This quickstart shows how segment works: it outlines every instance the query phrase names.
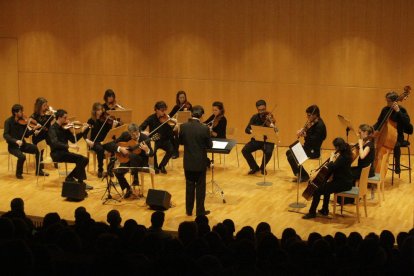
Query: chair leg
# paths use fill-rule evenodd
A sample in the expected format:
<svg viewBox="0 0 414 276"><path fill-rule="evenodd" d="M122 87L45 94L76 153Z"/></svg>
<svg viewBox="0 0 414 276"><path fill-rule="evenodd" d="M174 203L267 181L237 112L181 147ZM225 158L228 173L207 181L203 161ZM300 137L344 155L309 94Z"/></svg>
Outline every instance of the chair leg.
<svg viewBox="0 0 414 276"><path fill-rule="evenodd" d="M334 219L336 215L336 208L337 198L337 194L334 194L333 210L333 215Z"/></svg>
<svg viewBox="0 0 414 276"><path fill-rule="evenodd" d="M90 152L87 148L87 157L90 161ZM86 169L88 173L89 171L89 161L87 164L87 168Z"/></svg>
<svg viewBox="0 0 414 276"><path fill-rule="evenodd" d="M344 199L344 196L342 196L341 199L341 216L343 213Z"/></svg>
<svg viewBox="0 0 414 276"><path fill-rule="evenodd" d="M237 159L238 167L240 167L239 160L238 152L237 143L236 145L236 155Z"/></svg>
<svg viewBox="0 0 414 276"><path fill-rule="evenodd" d="M411 165L410 150L410 146L407 147L408 153L408 165L409 163L408 167L409 165L408 171L409 169L409 183L411 183Z"/></svg>
<svg viewBox="0 0 414 276"><path fill-rule="evenodd" d="M359 207L359 202L360 200L358 195L355 199L356 201L356 210L358 224L360 222Z"/></svg>
<svg viewBox="0 0 414 276"><path fill-rule="evenodd" d="M154 177L154 173L150 173L151 181L152 190L153 189L155 189Z"/></svg>
<svg viewBox="0 0 414 276"><path fill-rule="evenodd" d="M380 181L377 185L377 192L379 205L381 208L381 197L382 189L381 185L382 181Z"/></svg>
<svg viewBox="0 0 414 276"><path fill-rule="evenodd" d="M366 199L366 195L364 195L363 198L364 203L365 217L367 217L367 210Z"/></svg>

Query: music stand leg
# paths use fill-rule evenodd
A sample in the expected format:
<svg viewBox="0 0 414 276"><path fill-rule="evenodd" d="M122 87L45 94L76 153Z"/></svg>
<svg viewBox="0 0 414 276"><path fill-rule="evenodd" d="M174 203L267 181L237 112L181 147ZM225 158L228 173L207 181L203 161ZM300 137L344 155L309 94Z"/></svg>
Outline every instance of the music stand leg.
<svg viewBox="0 0 414 276"><path fill-rule="evenodd" d="M304 203L299 203L299 187L302 171L302 165L299 165L299 176L297 180L297 195L296 202L289 204L289 207L294 208L302 208L306 207L306 204Z"/></svg>
<svg viewBox="0 0 414 276"><path fill-rule="evenodd" d="M210 168L211 166L211 194L214 195L215 193L214 188L216 188L216 189L220 194L221 195L223 204L226 203L225 196L224 198L224 193L222 189L214 179L214 154L212 151L212 156L211 163Z"/></svg>
<svg viewBox="0 0 414 276"><path fill-rule="evenodd" d="M263 181L256 183L259 186L272 186L272 182L266 182L266 149L266 142L267 138L268 137L264 136L263 153Z"/></svg>

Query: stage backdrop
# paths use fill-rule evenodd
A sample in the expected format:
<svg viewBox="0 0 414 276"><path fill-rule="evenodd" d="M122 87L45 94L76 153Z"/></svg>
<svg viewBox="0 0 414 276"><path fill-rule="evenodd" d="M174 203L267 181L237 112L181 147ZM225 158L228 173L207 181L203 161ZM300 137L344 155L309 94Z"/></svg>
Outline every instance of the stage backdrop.
<svg viewBox="0 0 414 276"><path fill-rule="evenodd" d="M414 68L414 21L409 18L414 12L414 0L381 1L365 0L294 0L178 0L25 0L0 0L0 57L1 121L9 115L12 102L20 102L25 106L26 114L31 115L36 97L45 96L53 108L64 108L73 116L85 121L89 116L92 103L101 102L104 91L109 87L115 91L120 104L133 110L133 120L140 123L152 112L155 101L164 100L172 108L177 90L185 90L191 103L203 105L209 115L212 101L224 101L229 126L237 128L237 139L242 142L249 140L243 131L251 116L256 112L255 103L258 99L265 99L276 117L279 129L281 145L288 145L296 139L295 132L306 123L305 108L312 104L318 104L328 129L328 137L323 147L330 147L333 137L345 135L345 130L337 118L338 113L348 117L356 127L361 123L374 123L385 102L384 95L389 90L402 91L404 85L413 84ZM414 100L409 99L403 103L413 115Z"/></svg>

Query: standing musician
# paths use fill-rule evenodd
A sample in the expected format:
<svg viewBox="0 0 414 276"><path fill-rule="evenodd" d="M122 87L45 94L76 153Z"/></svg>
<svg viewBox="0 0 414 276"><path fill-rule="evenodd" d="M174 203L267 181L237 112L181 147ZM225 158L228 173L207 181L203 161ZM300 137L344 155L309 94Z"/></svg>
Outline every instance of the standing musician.
<svg viewBox="0 0 414 276"><path fill-rule="evenodd" d="M192 107L191 103L187 100L186 92L181 90L177 92L176 97L176 103L169 114L171 118L176 116L178 111L192 111ZM172 140L174 148L174 152L172 158L175 159L179 157L179 146L178 133L178 129L177 127L177 131L174 131L174 139Z"/></svg>
<svg viewBox="0 0 414 276"><path fill-rule="evenodd" d="M165 174L167 174L165 167L172 156L174 151L174 147L172 143L173 135L173 129L168 123L171 119L167 113L166 114L167 106L164 101L159 101L155 103L154 109L155 113L149 116L140 126L140 131L144 131L149 125L149 130L151 133L156 129L156 133L159 133L161 139L155 141L154 154L154 167L157 174L160 171ZM157 158L157 149L162 149L166 152L161 162L158 165Z"/></svg>
<svg viewBox="0 0 414 276"><path fill-rule="evenodd" d="M115 92L111 89L107 89L104 94L104 98L103 96L104 102L103 107L105 111L112 110L124 110L125 108L120 105L116 102L116 97Z"/></svg>
<svg viewBox="0 0 414 276"><path fill-rule="evenodd" d="M11 110L12 116L7 119L4 124L4 129L3 138L7 141L8 145L8 152L18 158L16 168L16 179L23 179L22 172L23 174L23 166L26 159L25 153L35 154L36 158L36 174L38 171L39 152L37 146L26 142L25 139L26 138L33 134L34 129L30 130L30 117L27 121L24 117L23 106L19 104L14 104ZM41 170L39 170L39 175L47 175ZM37 122L34 127L38 127Z"/></svg>
<svg viewBox="0 0 414 276"><path fill-rule="evenodd" d="M406 109L398 104L397 100L399 97L396 92L392 91L393 92L388 92L385 96L388 105L384 107L381 112L376 123L374 125L375 132L374 136L378 137L380 129L379 129L384 119L387 115L387 113L391 111L391 115L389 117L392 123L396 124L397 134L397 139L396 143L394 147L395 171L396 174L400 174L401 171L400 166L400 161L401 151L400 146L404 146L407 143L404 139L404 132L411 134L413 131L412 125L410 123L410 118L408 114ZM376 158L380 158L380 154L377 154ZM379 151L381 147L377 147L377 151ZM380 160L378 163L381 164ZM377 168L379 167L377 164Z"/></svg>
<svg viewBox="0 0 414 276"><path fill-rule="evenodd" d="M195 105L192 111L192 119L185 123L180 128L180 132L179 136L180 140L180 144L184 144L184 155L183 164L185 172L186 184L186 214L191 217L194 206L194 200L196 203L196 216L207 215L211 212L206 210L204 204L205 201L206 185L207 149L212 148L212 141L210 136L208 127L200 123L200 120L204 112L203 106Z"/></svg>
<svg viewBox="0 0 414 276"><path fill-rule="evenodd" d="M130 123L128 127L128 131L123 132L114 142L109 143L107 147L109 151L123 154L124 156L128 156L128 161L120 164L120 168L125 167L131 167L135 168L140 167L148 167L148 161L149 157L154 155L154 151L152 149L148 138L145 134L141 133L138 125L134 123ZM131 188L126 179L125 174L130 170L126 168L122 170L118 168L115 173L115 177L116 176L121 188L124 192L124 198L129 198L132 193ZM132 141L137 143L131 143L138 146L138 153L130 152L129 147L123 146L119 146L120 143L125 142L129 142ZM131 173L133 176L133 185L139 185L138 173L138 169L131 169Z"/></svg>
<svg viewBox="0 0 414 276"><path fill-rule="evenodd" d="M105 151L104 147L101 143L105 138L110 129L118 124L118 121L117 121L107 113L104 110L102 104L95 102L92 107L91 117L87 123L91 127L90 136L88 140L87 136L89 132L89 128L85 130L84 134L84 138L90 149L96 152L97 156L98 164L98 177L101 178L103 174L103 162L105 155Z"/></svg>
<svg viewBox="0 0 414 276"><path fill-rule="evenodd" d="M39 123L41 127L35 130L32 138L33 144L37 145L40 141L46 140L46 143L49 144L48 131L50 127L54 121L54 110L48 105L48 101L42 97L36 99L34 106L34 113L30 116ZM41 162L43 160L43 149L40 153ZM44 166L42 162L40 165L40 170L43 170ZM43 174L48 175L48 172Z"/></svg>
<svg viewBox="0 0 414 276"><path fill-rule="evenodd" d="M50 128L48 132L50 143L52 161L57 162L76 163L76 167L66 176L66 181L75 181L75 178L80 183L84 183L84 180L87 178L85 168L89 162L88 158L76 153L69 152L69 148L72 148L78 151L79 147L77 144L77 140L81 138L85 129L87 126L83 125L79 134L75 134L75 125L69 122L67 112L62 109L58 109L55 115L56 121ZM93 187L88 185L85 183L86 189L93 189ZM74 144L69 144L68 141L70 141Z"/></svg>
<svg viewBox="0 0 414 276"><path fill-rule="evenodd" d="M322 184L313 194L312 202L308 213L302 217L305 219L316 218L316 210L322 194L324 196L322 209L318 210L319 213L326 217L329 213L329 202L330 194L345 191L351 189L353 180L351 172L352 156L351 148L343 139L338 137L333 140L333 144L336 152L331 155L330 161L327 165L328 171L327 169L328 175L332 175L332 180Z"/></svg>
<svg viewBox="0 0 414 276"><path fill-rule="evenodd" d="M242 153L248 164L250 168L248 174L254 174L260 170L262 174L266 174L265 168L267 163L271 160L274 147L274 143L266 143L267 147L264 149L264 155L262 159L262 163L260 167L257 164L252 154L252 152L259 150L263 150L264 146L264 142L260 141L256 141L253 137L242 149ZM272 113L266 111L266 102L263 100L259 100L256 102L256 106L258 113L252 116L244 132L248 134L253 134L252 132L251 125L261 126L265 126L273 128L277 131ZM266 164L264 164L264 157L266 161Z"/></svg>
<svg viewBox="0 0 414 276"><path fill-rule="evenodd" d="M316 105L311 105L306 109L307 119L308 119L304 127L297 131L297 138L304 137L304 145L303 147L305 152L310 159L315 159L320 157L320 152L321 146L327 135L326 127L323 121L320 116L320 108ZM296 161L292 151L289 149L286 153L287 158L294 174L294 175L299 177L299 167ZM309 175L303 167L302 169L300 182L305 182L309 180Z"/></svg>
<svg viewBox="0 0 414 276"><path fill-rule="evenodd" d="M210 127L210 131L211 137L218 138L226 138L226 132L227 120L223 113L225 113L224 106L222 102L217 101L212 103L213 114L203 123Z"/></svg>

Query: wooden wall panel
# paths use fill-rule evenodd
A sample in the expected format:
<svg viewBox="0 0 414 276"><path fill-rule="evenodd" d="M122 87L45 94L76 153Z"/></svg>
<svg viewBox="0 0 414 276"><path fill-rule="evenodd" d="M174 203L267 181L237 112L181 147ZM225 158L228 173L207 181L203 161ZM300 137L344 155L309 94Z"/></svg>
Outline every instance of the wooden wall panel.
<svg viewBox="0 0 414 276"><path fill-rule="evenodd" d="M175 1L165 0L88 0L39 0L35 1L17 0L13 1L0 1L0 36L16 37L18 41L19 94L23 104L32 107L35 97L42 96L47 97L53 107L64 107L82 119L88 118L92 102L101 101L106 88L114 89L121 104L134 110L134 119L139 123L152 112L155 101L164 99L171 108L174 103L176 90L186 90L192 104L203 104L209 114L213 100L224 101L229 124L238 128L240 141L247 141L248 137L243 131L251 115L256 111L254 104L258 99L265 98L271 110L277 104L275 111L282 145L289 145L295 138L295 131L305 123L304 109L314 102L321 107L322 115L328 125L329 135L324 147L330 146L332 138L345 133L337 118L337 113L349 117L356 126L361 123L374 123L381 107L385 104L384 95L389 89L401 92L404 85L412 84L414 69L414 23L407 19L414 10L414 4L408 0L348 0L285 1L263 0L179 0ZM414 102L410 99L404 105L413 111Z"/></svg>
<svg viewBox="0 0 414 276"><path fill-rule="evenodd" d="M4 127L3 121L11 115L11 106L16 103L19 103L18 75L17 56L17 40L13 38L0 38L0 85L1 97L0 120L0 128Z"/></svg>

